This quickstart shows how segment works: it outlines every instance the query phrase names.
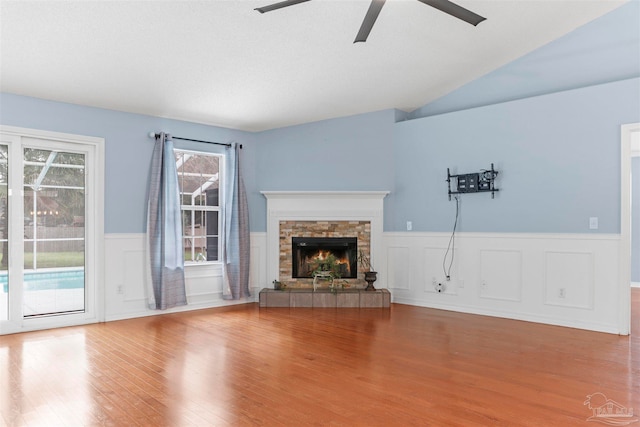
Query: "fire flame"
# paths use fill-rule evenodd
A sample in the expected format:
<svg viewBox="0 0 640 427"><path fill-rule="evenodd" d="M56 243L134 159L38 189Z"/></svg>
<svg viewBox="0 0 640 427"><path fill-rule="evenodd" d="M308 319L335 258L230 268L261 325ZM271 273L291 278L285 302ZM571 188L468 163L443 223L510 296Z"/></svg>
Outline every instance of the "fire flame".
<svg viewBox="0 0 640 427"><path fill-rule="evenodd" d="M327 259L332 253L331 251L323 250L319 250L316 255L310 258L314 261L323 261ZM337 259L336 263L339 264L350 264L346 256L341 258L335 258Z"/></svg>
<svg viewBox="0 0 640 427"><path fill-rule="evenodd" d="M351 275L351 265L347 255L342 253L339 258L335 253L330 250L319 249L315 254L311 255L306 258L307 272L316 269L320 264L322 269L329 268L328 264L322 266L323 263L333 257L332 264L340 269L342 274Z"/></svg>

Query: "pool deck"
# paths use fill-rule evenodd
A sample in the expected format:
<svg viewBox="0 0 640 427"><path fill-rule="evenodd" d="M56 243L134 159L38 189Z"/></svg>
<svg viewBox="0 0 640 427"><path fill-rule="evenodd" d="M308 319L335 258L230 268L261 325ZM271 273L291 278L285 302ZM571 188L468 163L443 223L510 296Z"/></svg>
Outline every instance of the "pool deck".
<svg viewBox="0 0 640 427"><path fill-rule="evenodd" d="M78 288L76 289L64 289L42 290L25 291L23 295L23 316L28 316L52 313L74 311L84 309L84 289ZM4 292L0 289L0 320L7 319L8 301L8 294Z"/></svg>
<svg viewBox="0 0 640 427"><path fill-rule="evenodd" d="M25 286L23 293L23 316L34 316L84 310L85 306L85 292L84 287L61 287L57 289L28 289L30 286ZM60 267L58 268L46 268L35 270L28 269L24 270L25 278L29 277L34 278L42 276L45 279L51 280L51 277L45 277L57 273L63 273L64 279L67 283L69 282L67 274L76 272L83 273L85 268L79 267ZM7 287L8 271L0 271L0 320L4 320L8 319L8 298Z"/></svg>

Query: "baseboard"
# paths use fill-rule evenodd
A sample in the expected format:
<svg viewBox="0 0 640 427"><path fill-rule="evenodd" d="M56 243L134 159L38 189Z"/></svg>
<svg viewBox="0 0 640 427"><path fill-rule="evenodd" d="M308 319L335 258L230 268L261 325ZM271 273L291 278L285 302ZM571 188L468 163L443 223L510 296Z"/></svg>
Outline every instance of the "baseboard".
<svg viewBox="0 0 640 427"><path fill-rule="evenodd" d="M120 314L106 317L105 320L107 322L137 318L183 312L207 309L226 307L245 304L257 304L253 295L247 299L231 301L227 300L222 300L205 304L191 304L167 310L148 310L136 312Z"/></svg>
<svg viewBox="0 0 640 427"><path fill-rule="evenodd" d="M480 307L468 306L456 304L454 305L433 303L409 298L396 298L393 299L393 303L410 305L469 314L487 316L522 321L532 322L557 326L615 334L619 333L615 325L608 325L595 322L571 321L561 318L542 316L530 313L520 313L491 309L487 309Z"/></svg>
<svg viewBox="0 0 640 427"><path fill-rule="evenodd" d="M640 288L640 282L631 282L631 287L636 288Z"/></svg>

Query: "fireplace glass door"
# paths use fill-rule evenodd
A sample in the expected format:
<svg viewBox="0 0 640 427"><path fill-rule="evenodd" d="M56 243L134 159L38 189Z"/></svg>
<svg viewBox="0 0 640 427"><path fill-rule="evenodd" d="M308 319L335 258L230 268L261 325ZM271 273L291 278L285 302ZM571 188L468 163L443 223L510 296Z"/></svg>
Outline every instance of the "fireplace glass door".
<svg viewBox="0 0 640 427"><path fill-rule="evenodd" d="M357 238L353 237L327 238L292 237L292 254L293 258L292 273L292 278L311 278L319 271L331 271L338 277L345 279L357 278Z"/></svg>

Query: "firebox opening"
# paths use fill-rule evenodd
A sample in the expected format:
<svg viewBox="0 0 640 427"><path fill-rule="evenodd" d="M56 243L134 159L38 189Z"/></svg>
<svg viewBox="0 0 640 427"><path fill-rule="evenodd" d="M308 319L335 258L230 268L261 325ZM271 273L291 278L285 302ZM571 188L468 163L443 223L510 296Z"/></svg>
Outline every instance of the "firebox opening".
<svg viewBox="0 0 640 427"><path fill-rule="evenodd" d="M292 278L312 278L314 270L322 268L327 259L334 258L336 263L340 278L347 279L357 278L357 237L326 238L292 237Z"/></svg>

